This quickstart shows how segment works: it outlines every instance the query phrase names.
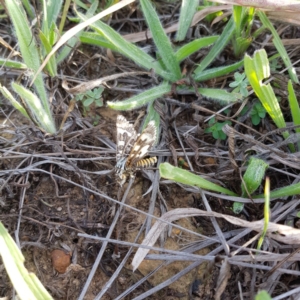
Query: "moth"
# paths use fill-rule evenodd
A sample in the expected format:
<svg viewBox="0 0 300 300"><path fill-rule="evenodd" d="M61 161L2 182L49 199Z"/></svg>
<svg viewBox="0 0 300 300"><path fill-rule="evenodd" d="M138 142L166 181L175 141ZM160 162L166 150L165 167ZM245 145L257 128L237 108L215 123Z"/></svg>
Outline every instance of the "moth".
<svg viewBox="0 0 300 300"><path fill-rule="evenodd" d="M121 186L125 183L128 175L134 176L136 170L154 165L157 161L157 157L144 158L152 147L156 141L156 127L154 121L150 121L147 126L142 132L141 134L137 134L136 130L135 130L133 125L128 122L124 116L118 114L116 125L117 136L116 163L115 171L117 176L117 180Z"/></svg>

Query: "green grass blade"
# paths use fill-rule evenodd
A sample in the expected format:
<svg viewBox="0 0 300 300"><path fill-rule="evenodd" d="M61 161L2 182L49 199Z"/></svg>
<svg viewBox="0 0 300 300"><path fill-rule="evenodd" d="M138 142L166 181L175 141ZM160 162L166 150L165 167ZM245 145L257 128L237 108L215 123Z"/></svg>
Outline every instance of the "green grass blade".
<svg viewBox="0 0 300 300"><path fill-rule="evenodd" d="M243 10L245 9L241 6L234 5L233 7L233 11L232 15L235 23L235 30L236 34L234 35L240 35L242 31L242 23L244 15Z"/></svg>
<svg viewBox="0 0 300 300"><path fill-rule="evenodd" d="M198 89L199 93L208 98L211 99L217 100L219 102L225 104L233 103L243 98L241 94L237 93L229 92L225 90L221 89L204 88L200 88Z"/></svg>
<svg viewBox="0 0 300 300"><path fill-rule="evenodd" d="M292 115L294 125L300 125L300 110L299 105L291 80L289 80L288 85L288 98ZM296 133L300 133L300 128L297 128L295 129ZM298 149L300 149L300 142L298 142Z"/></svg>
<svg viewBox="0 0 300 300"><path fill-rule="evenodd" d="M203 71L217 56L224 48L227 45L231 38L234 32L235 28L234 22L232 17L228 22L223 30L222 34L221 34L216 42L210 51L207 55L201 62L194 72L196 74Z"/></svg>
<svg viewBox="0 0 300 300"><path fill-rule="evenodd" d="M241 188L242 192L242 197L247 197L249 192L249 195L253 195L251 194L257 190L257 189L261 184L265 174L266 170L269 166L266 162L261 159L255 157L251 157L249 161L249 165L247 167L246 171L243 176L243 180Z"/></svg>
<svg viewBox="0 0 300 300"><path fill-rule="evenodd" d="M29 0L22 0L22 3L26 11L30 18L30 19L34 19L35 15L34 10Z"/></svg>
<svg viewBox="0 0 300 300"><path fill-rule="evenodd" d="M196 13L199 2L198 0L183 0L181 6L179 21L179 27L176 36L175 40L178 41L183 41L190 26L195 13Z"/></svg>
<svg viewBox="0 0 300 300"><path fill-rule="evenodd" d="M153 40L158 50L158 52L165 66L170 73L172 73L175 78L175 81L181 79L181 72L179 64L176 58L169 39L164 30L160 22L159 18L150 1L148 0L140 0L141 7L147 23L152 35Z"/></svg>
<svg viewBox="0 0 300 300"><path fill-rule="evenodd" d="M262 81L270 76L270 70L267 55L264 49L254 52L253 59L246 54L244 60L245 73L254 91L258 97L265 109L271 117L274 122L278 128L285 128L286 124L277 99L272 88L270 84L263 84ZM282 134L286 139L289 135L286 131Z"/></svg>
<svg viewBox="0 0 300 300"><path fill-rule="evenodd" d="M254 18L255 10L253 9L240 6L233 6L233 16L235 24L235 31L234 35L232 39L232 43L235 56L239 57L244 54L247 49L250 45L252 41L253 37L252 38L251 31L252 25Z"/></svg>
<svg viewBox="0 0 300 300"><path fill-rule="evenodd" d="M166 79L172 81L176 81L176 77L171 73L164 70L158 62L155 62L155 59L150 56L133 44L127 41L119 34L109 26L104 23L100 21L98 21L90 25L92 28L111 43L114 46L115 50L132 60L132 61L148 70L153 69L155 73L156 73ZM89 19L82 14L78 13L81 19L85 21Z"/></svg>
<svg viewBox="0 0 300 300"><path fill-rule="evenodd" d="M258 242L257 249L260 250L267 232L267 230L270 220L270 182L269 178L266 178L265 187L265 194L264 213L264 227L260 238Z"/></svg>
<svg viewBox="0 0 300 300"><path fill-rule="evenodd" d="M270 166L261 159L255 157L251 157L248 165L246 171L243 176L243 180L241 184L241 187L242 193L241 197L246 198L251 197L252 193L254 193L261 184L265 174L267 168ZM235 202L234 205L240 209L236 213L240 213L244 207L244 204L239 202Z"/></svg>
<svg viewBox="0 0 300 300"><path fill-rule="evenodd" d="M246 32L246 36L250 36L252 28L253 23L254 23L256 11L257 10L253 7L248 7L247 10L248 14L247 12L247 18L246 22L247 26ZM255 34L254 33L253 38L255 38Z"/></svg>
<svg viewBox="0 0 300 300"><path fill-rule="evenodd" d="M0 66L9 67L7 68L22 69L27 69L27 65L21 62L10 60L5 59L7 58L0 58Z"/></svg>
<svg viewBox="0 0 300 300"><path fill-rule="evenodd" d="M151 104L154 100L158 98L171 91L171 87L168 83L163 83L162 85L155 87L130 98L126 100L117 102L108 101L107 103L108 107L109 107L115 110L121 110L125 111L135 109L145 105Z"/></svg>
<svg viewBox="0 0 300 300"><path fill-rule="evenodd" d="M237 196L238 195L229 190L212 183L205 179L188 171L173 166L168 163L163 163L159 165L159 168L161 177L180 183L192 186L197 186L206 190L208 190L223 193L227 195L233 196Z"/></svg>
<svg viewBox="0 0 300 300"><path fill-rule="evenodd" d="M298 103L294 88L292 83L290 79L288 82L288 98L291 110L294 125L300 125L300 114L299 103ZM296 132L300 132L300 128L295 128Z"/></svg>
<svg viewBox="0 0 300 300"><path fill-rule="evenodd" d="M39 55L35 39L33 38L29 23L27 20L25 12L22 6L18 0L12 0L10 1L6 1L7 9L14 26L18 40L19 46L24 60L27 66L35 71L40 67Z"/></svg>
<svg viewBox="0 0 300 300"><path fill-rule="evenodd" d="M83 43L96 46L110 49L117 52L118 50L115 46L102 36L95 32L83 32L80 36L80 41Z"/></svg>
<svg viewBox="0 0 300 300"><path fill-rule="evenodd" d="M28 272L24 265L24 258L22 254L2 223L0 221L0 255L2 258L3 263L12 283L18 294L21 299L26 299L38 300L42 299L49 300L53 299L38 279L34 274Z"/></svg>
<svg viewBox="0 0 300 300"><path fill-rule="evenodd" d="M298 195L296 194L300 194L300 183L296 183L282 188L280 188L271 192L270 193L270 197L271 199L284 197ZM264 195L262 194L258 195L252 197L255 199L260 198L264 198Z"/></svg>
<svg viewBox="0 0 300 300"><path fill-rule="evenodd" d="M52 56L46 66L49 73L51 77L53 77L57 75L57 66L55 56ZM41 42L44 48L44 52L47 54L51 53L52 47L49 43L48 39L47 38L42 31L40 31L39 36Z"/></svg>
<svg viewBox="0 0 300 300"><path fill-rule="evenodd" d="M299 81L296 73L295 68L292 67L292 64L288 55L276 30L263 11L258 11L257 13L260 19L264 26L270 30L274 38L273 41L274 45L279 53L285 65L288 69L289 75L293 82L299 83Z"/></svg>
<svg viewBox="0 0 300 300"><path fill-rule="evenodd" d="M39 35L41 40L44 47L42 52L44 57L51 52L52 48L56 41L56 35L57 29L56 25L57 19L60 13L62 5L62 0L43 0L43 16L42 29ZM47 64L47 69L51 77L57 76L57 63L55 57L53 55Z"/></svg>
<svg viewBox="0 0 300 300"><path fill-rule="evenodd" d="M200 50L201 48L206 47L212 44L217 40L219 36L209 36L211 37L206 37L197 39L192 41L192 42L186 44L179 49L178 50L175 54L177 61L180 62L185 59L192 54Z"/></svg>
<svg viewBox="0 0 300 300"><path fill-rule="evenodd" d="M36 72L40 66L38 48L34 39L24 10L22 6L18 0L6 0L5 3L14 27L22 56L25 63L29 68ZM42 102L43 106L48 118L52 119L51 112L42 76L42 74L39 74L36 79L34 83L37 92Z"/></svg>
<svg viewBox="0 0 300 300"><path fill-rule="evenodd" d="M42 31L47 37L53 23L55 23L56 24L58 16L60 15L63 1L61 0L43 0L43 13Z"/></svg>
<svg viewBox="0 0 300 300"><path fill-rule="evenodd" d="M64 6L62 11L61 18L59 26L59 34L62 35L63 30L67 17L69 9L71 2L71 0L67 0L65 1L64 2Z"/></svg>
<svg viewBox="0 0 300 300"><path fill-rule="evenodd" d="M30 119L30 118L27 113L23 106L16 100L6 87L0 85L0 91L5 98L9 100L14 107L27 118Z"/></svg>
<svg viewBox="0 0 300 300"><path fill-rule="evenodd" d="M236 57L240 57L244 54L251 44L252 42L252 37L245 38L243 37L238 37L235 39L234 48L234 52Z"/></svg>
<svg viewBox="0 0 300 300"><path fill-rule="evenodd" d="M41 101L30 91L26 89L22 86L16 83L12 83L12 87L17 94L25 100L28 107L32 113L35 118L35 120L39 126L45 130L47 132L53 134L56 132L55 126L52 120L46 113L42 105L41 106Z"/></svg>
<svg viewBox="0 0 300 300"><path fill-rule="evenodd" d="M238 62L230 65L219 67L208 69L205 70L200 72L195 72L193 76L193 79L196 81L205 81L210 79L215 78L222 76L227 75L235 71L244 65L244 60L242 60Z"/></svg>

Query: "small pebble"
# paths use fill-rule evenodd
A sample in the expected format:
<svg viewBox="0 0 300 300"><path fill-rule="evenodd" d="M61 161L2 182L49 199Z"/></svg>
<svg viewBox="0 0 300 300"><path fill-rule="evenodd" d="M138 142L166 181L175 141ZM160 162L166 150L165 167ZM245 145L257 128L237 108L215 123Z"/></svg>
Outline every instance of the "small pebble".
<svg viewBox="0 0 300 300"><path fill-rule="evenodd" d="M57 250L53 250L51 254L52 264L55 270L59 273L65 273L67 268L71 263L71 253L66 253L66 252L62 250L56 249Z"/></svg>

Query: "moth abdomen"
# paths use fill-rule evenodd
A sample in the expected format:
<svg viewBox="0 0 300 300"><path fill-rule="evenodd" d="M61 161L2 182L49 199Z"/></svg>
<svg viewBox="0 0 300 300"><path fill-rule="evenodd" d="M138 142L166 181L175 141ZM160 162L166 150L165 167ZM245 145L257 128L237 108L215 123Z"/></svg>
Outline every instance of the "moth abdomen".
<svg viewBox="0 0 300 300"><path fill-rule="evenodd" d="M147 158L139 160L136 165L137 168L146 168L152 166L157 162L157 158L155 157L149 157L151 158Z"/></svg>

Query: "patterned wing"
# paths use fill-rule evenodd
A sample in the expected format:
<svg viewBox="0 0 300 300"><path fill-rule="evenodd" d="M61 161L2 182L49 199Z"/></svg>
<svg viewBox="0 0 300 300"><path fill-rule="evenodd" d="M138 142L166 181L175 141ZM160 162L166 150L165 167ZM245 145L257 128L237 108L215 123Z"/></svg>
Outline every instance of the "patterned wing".
<svg viewBox="0 0 300 300"><path fill-rule="evenodd" d="M156 128L155 123L154 121L150 121L147 126L143 131L134 144L126 162L126 167L129 168L135 167L140 160L146 155L155 142L156 140Z"/></svg>
<svg viewBox="0 0 300 300"><path fill-rule="evenodd" d="M126 118L121 115L118 115L116 124L117 132L117 145L116 158L117 162L122 158L126 156L130 151L133 145L137 138L137 134L132 124L129 123L126 119Z"/></svg>

